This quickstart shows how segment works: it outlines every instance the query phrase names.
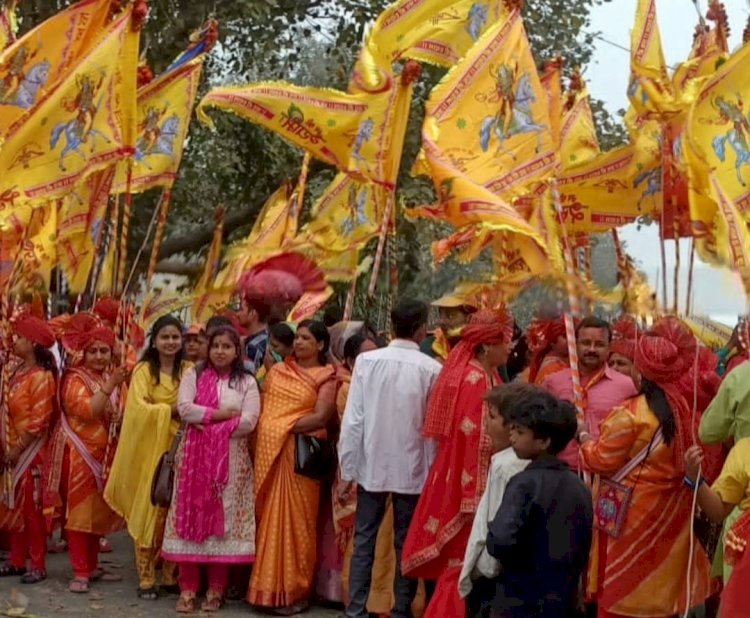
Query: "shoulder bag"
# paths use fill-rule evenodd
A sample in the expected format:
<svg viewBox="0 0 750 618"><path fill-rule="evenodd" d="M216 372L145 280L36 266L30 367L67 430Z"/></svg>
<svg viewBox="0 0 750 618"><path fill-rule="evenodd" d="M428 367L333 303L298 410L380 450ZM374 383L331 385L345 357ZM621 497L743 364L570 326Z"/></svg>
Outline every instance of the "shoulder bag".
<svg viewBox="0 0 750 618"><path fill-rule="evenodd" d="M162 455L158 463L153 477L151 489L151 504L158 507L169 507L172 499L174 485L175 469L175 461L176 453L183 436L186 429L186 424L182 422L169 450Z"/></svg>
<svg viewBox="0 0 750 618"><path fill-rule="evenodd" d="M334 474L336 466L336 455L333 443L329 440L317 438L313 436L302 434L295 434L295 473L316 480L328 478Z"/></svg>
<svg viewBox="0 0 750 618"><path fill-rule="evenodd" d="M632 497L633 491L638 482L643 466L652 450L660 445L663 441L662 428L658 428L648 445L643 448L638 454L612 476L608 477L599 476L599 490L594 505L594 524L596 528L601 530L614 538L619 538ZM638 475L632 488L621 482L634 470L640 466Z"/></svg>

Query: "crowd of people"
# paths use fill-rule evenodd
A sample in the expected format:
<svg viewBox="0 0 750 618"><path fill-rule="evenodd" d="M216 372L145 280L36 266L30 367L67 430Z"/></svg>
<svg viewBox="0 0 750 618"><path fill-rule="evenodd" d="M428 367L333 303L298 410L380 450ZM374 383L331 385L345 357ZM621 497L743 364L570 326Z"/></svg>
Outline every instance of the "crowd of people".
<svg viewBox="0 0 750 618"><path fill-rule="evenodd" d="M706 349L677 317L662 317L645 329L628 317L613 323L591 316L575 322L576 350L572 366L563 318L536 319L524 334L506 310L480 308L456 293L434 301L441 325L428 335L429 306L405 299L392 308L390 343L363 322L342 321L333 314L293 325L276 318L276 310L248 292L237 310L188 327L171 314L157 319L144 342L121 327L123 310L115 299L102 299L89 311L46 319L32 306L18 308L11 322L12 341L7 342L2 436L4 481L0 523L9 554L0 574L31 585L45 580L48 547L67 550L73 574L68 590L79 594L120 576L99 566L107 535L126 528L133 541L141 600L175 593L177 613L217 612L229 596L279 615L296 615L317 599L342 604L348 618L376 616L441 618L676 617L703 606L707 615L750 616L750 553L750 322L741 322L729 347L716 353Z"/></svg>

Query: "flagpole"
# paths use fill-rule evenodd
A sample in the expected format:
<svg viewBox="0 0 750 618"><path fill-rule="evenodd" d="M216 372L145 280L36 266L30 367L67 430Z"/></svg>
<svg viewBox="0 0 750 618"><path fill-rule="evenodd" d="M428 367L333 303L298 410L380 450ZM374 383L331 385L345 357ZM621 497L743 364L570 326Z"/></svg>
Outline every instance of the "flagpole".
<svg viewBox="0 0 750 618"><path fill-rule="evenodd" d="M692 311L693 283L695 256L695 239L691 237L690 248L687 288L686 309L686 316L689 317Z"/></svg>
<svg viewBox="0 0 750 618"><path fill-rule="evenodd" d="M109 243L114 243L115 258L119 260L119 250L115 240L119 229L120 219L120 210L122 196L118 194L115 198L113 215L112 219L113 225L110 232ZM117 272L114 268L111 277L112 275L112 280L108 282L109 288L113 295L115 293L117 282ZM102 262L102 265L105 259L106 261L106 253ZM93 285L97 286L97 282Z"/></svg>
<svg viewBox="0 0 750 618"><path fill-rule="evenodd" d="M679 243L680 239L679 234L675 229L675 259L674 282L674 287L673 310L674 315L679 315L679 274L681 263L681 257Z"/></svg>
<svg viewBox="0 0 750 618"><path fill-rule="evenodd" d="M120 241L120 253L118 257L119 260L117 272L117 285L115 288L115 293L124 293L124 285L127 256L127 245L130 223L132 212L132 195L131 191L132 183L132 174L133 168L132 161L128 160L128 165L126 191L124 202L122 225Z"/></svg>
<svg viewBox="0 0 750 618"><path fill-rule="evenodd" d="M156 271L161 244L164 233L169 209L171 201L171 188L165 188L162 193L159 208L158 223L155 233L148 266L146 281L146 285L149 285Z"/></svg>
<svg viewBox="0 0 750 618"><path fill-rule="evenodd" d="M391 214L394 203L393 191L389 191L380 228L378 242L373 265L373 268L367 292L368 300L370 302L376 290L378 277L388 232L390 225Z"/></svg>
<svg viewBox="0 0 750 618"><path fill-rule="evenodd" d="M144 238L133 261L127 280L126 280L122 294L125 295L129 289L131 283L134 276L141 256L144 251L158 218L160 217L161 211L161 204L157 204L155 208L150 221ZM161 195L160 202L164 202L164 194Z"/></svg>

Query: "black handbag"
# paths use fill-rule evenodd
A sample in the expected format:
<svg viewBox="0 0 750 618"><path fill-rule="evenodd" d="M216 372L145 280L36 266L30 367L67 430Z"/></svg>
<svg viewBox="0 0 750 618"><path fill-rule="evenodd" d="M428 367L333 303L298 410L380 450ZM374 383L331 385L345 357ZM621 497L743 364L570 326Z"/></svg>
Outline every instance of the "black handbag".
<svg viewBox="0 0 750 618"><path fill-rule="evenodd" d="M335 473L336 463L335 447L331 441L302 434L295 434L295 473L316 480L320 480L331 477Z"/></svg>
<svg viewBox="0 0 750 618"><path fill-rule="evenodd" d="M185 430L184 422L180 427L169 450L162 455L157 465L152 482L151 491L151 502L153 506L162 507L169 507L172 499L175 473L175 456Z"/></svg>

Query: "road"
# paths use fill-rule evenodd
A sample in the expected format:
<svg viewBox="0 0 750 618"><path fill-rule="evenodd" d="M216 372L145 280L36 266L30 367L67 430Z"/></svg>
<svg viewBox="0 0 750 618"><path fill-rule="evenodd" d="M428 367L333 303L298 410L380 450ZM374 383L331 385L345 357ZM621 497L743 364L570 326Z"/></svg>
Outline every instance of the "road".
<svg viewBox="0 0 750 618"><path fill-rule="evenodd" d="M122 575L124 581L116 583L93 583L90 594L75 594L68 592L67 585L72 573L67 553L48 555L48 578L45 582L34 585L20 585L18 578L0 578L0 616L24 616L28 618L50 618L60 616L130 618L142 618L154 616L178 616L174 611L177 596L165 596L156 601L141 601L136 596L137 583L131 542L126 533L120 533L110 538L114 551L108 554L100 554L101 567ZM265 615L251 610L248 605L240 601L229 601L218 615L228 617L244 617ZM316 607L303 614L310 618L336 618L343 615L343 611Z"/></svg>

